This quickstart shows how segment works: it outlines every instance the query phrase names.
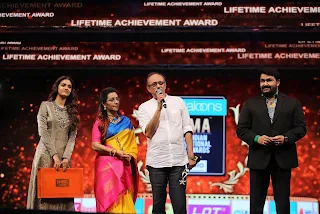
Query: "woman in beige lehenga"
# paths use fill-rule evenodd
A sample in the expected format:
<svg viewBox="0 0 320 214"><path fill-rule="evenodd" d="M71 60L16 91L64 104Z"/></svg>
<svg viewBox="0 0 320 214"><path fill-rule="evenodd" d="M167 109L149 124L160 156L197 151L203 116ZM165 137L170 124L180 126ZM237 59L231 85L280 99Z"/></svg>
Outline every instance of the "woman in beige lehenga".
<svg viewBox="0 0 320 214"><path fill-rule="evenodd" d="M79 122L78 115L78 102L77 95L74 88L74 82L70 77L62 76L54 83L48 100L41 103L37 117L39 137L40 135L40 141L37 147L33 161L27 199L27 209L52 210L74 211L74 198L68 198L40 199L37 196L37 172L39 168L46 168L53 167L58 170L62 166L64 171L71 166L70 160L74 148L77 131L77 126Z"/></svg>

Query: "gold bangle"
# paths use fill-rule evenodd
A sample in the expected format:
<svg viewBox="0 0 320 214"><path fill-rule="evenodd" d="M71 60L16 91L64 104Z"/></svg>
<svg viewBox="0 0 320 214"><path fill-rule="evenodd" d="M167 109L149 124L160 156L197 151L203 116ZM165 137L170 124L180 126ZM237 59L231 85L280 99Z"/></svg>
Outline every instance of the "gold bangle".
<svg viewBox="0 0 320 214"><path fill-rule="evenodd" d="M113 154L112 154L115 149L112 148L109 153L110 153L110 156L113 156Z"/></svg>
<svg viewBox="0 0 320 214"><path fill-rule="evenodd" d="M111 150L114 151L112 156L116 156L115 155L117 151L116 149Z"/></svg>

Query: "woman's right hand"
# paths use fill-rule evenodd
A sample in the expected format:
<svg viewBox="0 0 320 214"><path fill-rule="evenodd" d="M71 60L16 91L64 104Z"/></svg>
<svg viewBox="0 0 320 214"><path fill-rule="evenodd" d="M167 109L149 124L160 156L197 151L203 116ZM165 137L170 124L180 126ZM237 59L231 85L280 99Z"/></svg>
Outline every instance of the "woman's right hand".
<svg viewBox="0 0 320 214"><path fill-rule="evenodd" d="M124 159L128 161L129 161L131 160L131 156L127 154L123 151L119 150L117 150L116 153L117 157L122 160L124 160Z"/></svg>
<svg viewBox="0 0 320 214"><path fill-rule="evenodd" d="M61 162L57 154L56 153L53 157L54 165L53 167L58 171L60 167L61 163Z"/></svg>

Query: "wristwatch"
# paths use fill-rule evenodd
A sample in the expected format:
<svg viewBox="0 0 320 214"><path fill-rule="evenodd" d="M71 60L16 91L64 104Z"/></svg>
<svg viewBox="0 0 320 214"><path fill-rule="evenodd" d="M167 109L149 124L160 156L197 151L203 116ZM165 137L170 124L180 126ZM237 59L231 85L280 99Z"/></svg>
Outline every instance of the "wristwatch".
<svg viewBox="0 0 320 214"><path fill-rule="evenodd" d="M188 156L188 159L195 161L197 160L197 157L195 156L191 157L193 156Z"/></svg>
<svg viewBox="0 0 320 214"><path fill-rule="evenodd" d="M289 142L289 138L286 136L284 136L284 143L288 143Z"/></svg>

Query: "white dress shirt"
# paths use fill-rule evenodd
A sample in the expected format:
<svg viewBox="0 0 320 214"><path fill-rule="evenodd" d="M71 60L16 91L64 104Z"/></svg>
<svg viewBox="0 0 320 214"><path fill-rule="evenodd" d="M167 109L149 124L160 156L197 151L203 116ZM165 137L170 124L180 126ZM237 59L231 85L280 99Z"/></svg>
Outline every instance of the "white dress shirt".
<svg viewBox="0 0 320 214"><path fill-rule="evenodd" d="M160 120L159 125L155 133L151 139L148 138L148 146L146 158L146 164L155 168L159 168L177 166L182 166L188 163L188 158L186 148L184 144L184 133L191 131L192 133L192 128L189 114L186 106L181 97L167 95L165 99L168 108L162 108L160 115ZM153 98L139 105L138 114L139 123L145 135L146 127L157 110L158 104L156 99Z"/></svg>

